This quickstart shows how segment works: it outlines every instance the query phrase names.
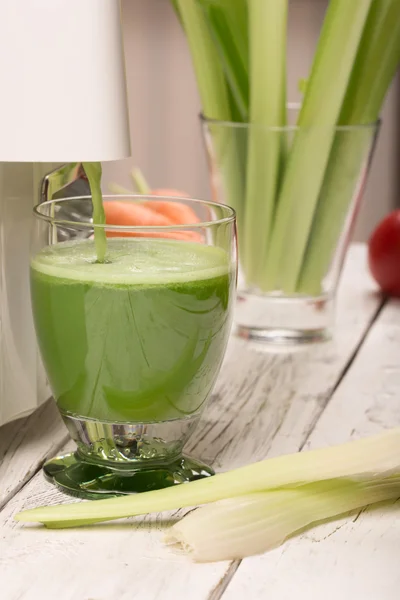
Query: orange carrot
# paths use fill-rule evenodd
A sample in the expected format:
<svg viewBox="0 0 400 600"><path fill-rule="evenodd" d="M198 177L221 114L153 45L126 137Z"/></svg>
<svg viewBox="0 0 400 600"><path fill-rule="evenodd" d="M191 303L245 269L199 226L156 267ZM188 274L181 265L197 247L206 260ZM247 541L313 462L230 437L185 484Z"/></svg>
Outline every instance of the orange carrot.
<svg viewBox="0 0 400 600"><path fill-rule="evenodd" d="M162 210L158 211L152 209L153 202L151 201L144 203L109 201L104 201L104 206L106 217L106 223L110 225L133 226L137 227L152 226L171 226L179 224L186 224L187 220L182 217L183 210L179 214L179 208L176 203L170 203L166 201L160 201L159 204L168 206L163 206L165 213L168 209L175 208L176 219L169 218ZM172 231L146 232L120 231L106 230L107 237L149 237L179 239L183 240L200 242L204 239L200 233L191 231ZM194 216L190 215L190 224L198 222L198 218L192 210L185 205L181 204L184 209L188 208Z"/></svg>
<svg viewBox="0 0 400 600"><path fill-rule="evenodd" d="M150 191L150 194L154 196L168 197L181 198L185 198L189 199L190 198L189 194L180 190L169 188L157 188Z"/></svg>
<svg viewBox="0 0 400 600"><path fill-rule="evenodd" d="M119 232L114 230L106 230L107 237L134 237L157 238L162 238L180 240L185 241L198 242L202 242L202 237L199 233L190 231L164 231L160 232L154 231L144 232L123 231Z"/></svg>
<svg viewBox="0 0 400 600"><path fill-rule="evenodd" d="M104 201L104 207L106 218L106 223L112 225L139 226L164 226L173 224L167 216L157 213L149 208L140 204L132 202Z"/></svg>
<svg viewBox="0 0 400 600"><path fill-rule="evenodd" d="M193 209L183 203L169 201L164 199L159 201L154 200L143 203L144 205L149 206L157 212L165 215L171 219L174 224L189 224L198 223L200 220ZM176 189L159 188L151 190L151 196L183 198L191 198L187 193Z"/></svg>
<svg viewBox="0 0 400 600"><path fill-rule="evenodd" d="M161 214L170 219L171 223L176 224L186 224L188 225L198 223L200 220L194 211L188 206L182 203L164 200L164 201L151 200L143 203L143 205L149 208L158 214Z"/></svg>

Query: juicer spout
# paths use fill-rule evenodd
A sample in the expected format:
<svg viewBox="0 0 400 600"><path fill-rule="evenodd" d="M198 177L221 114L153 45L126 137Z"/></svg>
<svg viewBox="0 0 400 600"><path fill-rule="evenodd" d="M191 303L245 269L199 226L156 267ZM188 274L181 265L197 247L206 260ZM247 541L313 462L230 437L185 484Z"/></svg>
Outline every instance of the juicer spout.
<svg viewBox="0 0 400 600"><path fill-rule="evenodd" d="M40 197L40 202L44 202L62 197L83 196L90 195L90 190L88 182L81 163L67 163L58 167L44 176L41 182Z"/></svg>

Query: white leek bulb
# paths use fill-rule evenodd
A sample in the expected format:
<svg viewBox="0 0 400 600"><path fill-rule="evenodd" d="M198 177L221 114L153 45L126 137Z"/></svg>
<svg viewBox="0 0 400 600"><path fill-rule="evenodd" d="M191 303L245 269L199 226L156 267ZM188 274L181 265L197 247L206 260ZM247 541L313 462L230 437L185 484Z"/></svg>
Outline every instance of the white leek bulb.
<svg viewBox="0 0 400 600"><path fill-rule="evenodd" d="M169 529L165 539L168 544L174 544L188 553L196 562L206 562L239 559L268 551L282 544L288 537L305 528L322 520L334 517L376 502L399 497L400 491L400 476L380 481L362 482L335 480L310 484L291 489L284 489L258 493L242 497L233 498L210 504L190 513Z"/></svg>

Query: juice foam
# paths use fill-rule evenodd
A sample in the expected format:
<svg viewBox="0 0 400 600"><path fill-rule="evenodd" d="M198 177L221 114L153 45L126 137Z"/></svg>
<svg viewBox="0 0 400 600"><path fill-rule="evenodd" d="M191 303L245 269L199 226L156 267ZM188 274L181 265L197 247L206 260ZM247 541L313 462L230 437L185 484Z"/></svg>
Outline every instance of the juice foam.
<svg viewBox="0 0 400 600"><path fill-rule="evenodd" d="M35 271L54 277L97 284L146 285L169 284L213 278L228 273L228 257L226 252L220 248L193 243L170 240L150 239L115 238L108 241L107 262L98 264L95 245L92 240L66 242L44 248L32 261L31 266Z"/></svg>

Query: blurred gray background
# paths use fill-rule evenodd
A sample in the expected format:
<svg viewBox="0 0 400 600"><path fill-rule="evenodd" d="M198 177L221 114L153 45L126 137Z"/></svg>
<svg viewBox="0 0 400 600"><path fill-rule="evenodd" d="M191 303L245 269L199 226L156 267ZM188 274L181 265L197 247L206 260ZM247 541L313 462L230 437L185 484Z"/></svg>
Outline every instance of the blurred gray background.
<svg viewBox="0 0 400 600"><path fill-rule="evenodd" d="M184 35L168 0L122 0L131 122L132 159L104 165L105 190L111 181L131 188L129 172L134 165L139 165L153 187L172 187L181 189L199 198L210 198L206 163L198 117L200 105L189 53ZM383 124L366 195L356 231L356 239L365 240L377 222L389 211L399 205L400 169L400 79L398 75L388 96L383 113ZM291 0L290 11L288 59L289 65L289 101L300 100L296 85L299 79L307 76L328 0Z"/></svg>

